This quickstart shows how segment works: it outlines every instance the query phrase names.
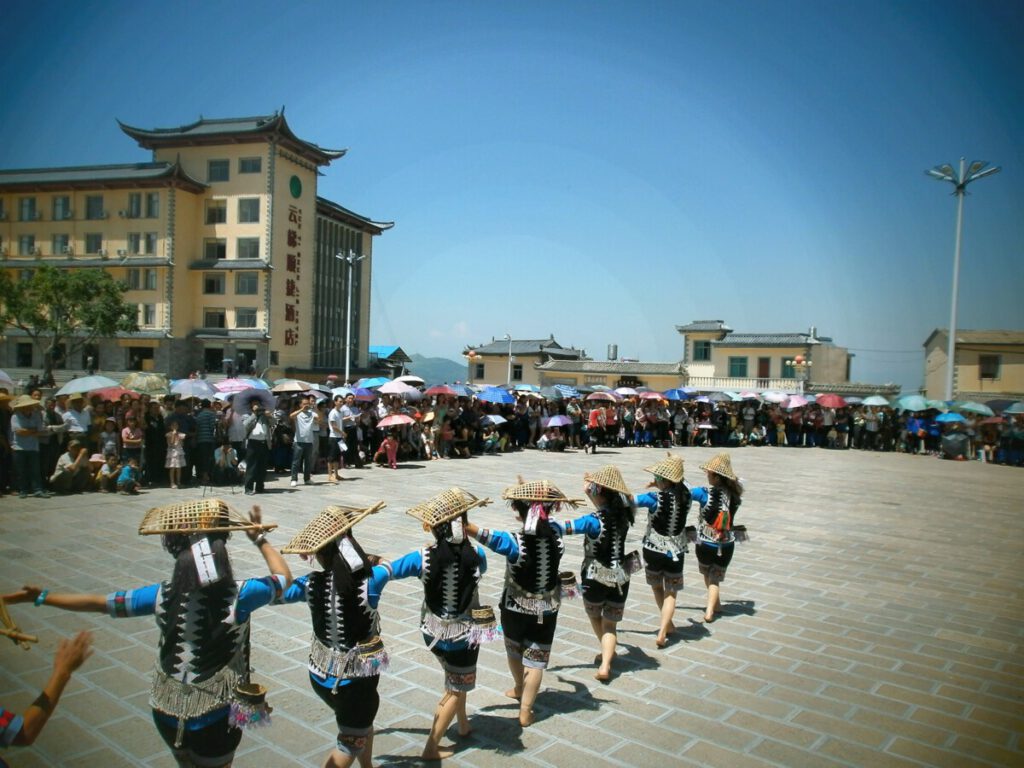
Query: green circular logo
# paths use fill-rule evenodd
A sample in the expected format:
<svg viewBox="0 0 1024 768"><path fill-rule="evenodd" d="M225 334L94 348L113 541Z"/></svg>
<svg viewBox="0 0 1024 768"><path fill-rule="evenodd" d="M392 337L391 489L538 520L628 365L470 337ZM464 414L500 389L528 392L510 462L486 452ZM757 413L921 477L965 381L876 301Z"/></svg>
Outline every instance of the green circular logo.
<svg viewBox="0 0 1024 768"><path fill-rule="evenodd" d="M290 179L289 186L292 197L297 199L301 197L302 191L302 183L298 176L293 175Z"/></svg>

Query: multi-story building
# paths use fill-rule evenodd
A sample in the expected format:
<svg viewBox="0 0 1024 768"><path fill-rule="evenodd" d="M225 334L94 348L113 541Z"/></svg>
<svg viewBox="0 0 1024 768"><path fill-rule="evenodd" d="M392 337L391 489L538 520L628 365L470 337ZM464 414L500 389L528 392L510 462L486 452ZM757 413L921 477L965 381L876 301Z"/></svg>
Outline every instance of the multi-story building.
<svg viewBox="0 0 1024 768"><path fill-rule="evenodd" d="M849 387L851 355L847 350L834 344L831 338L818 335L816 328L811 327L808 333L736 333L721 320L700 320L675 328L684 338L684 360L687 385L703 389L750 390L815 391L815 384L822 384L834 391L841 389L851 394L859 389Z"/></svg>
<svg viewBox="0 0 1024 768"><path fill-rule="evenodd" d="M155 369L177 377L195 369L221 370L224 361L241 359L261 372L339 368L350 348L354 369L368 362L372 238L394 225L371 220L317 195L319 170L342 157L346 151L326 149L295 136L281 112L259 117L202 120L177 128L144 129L120 124L122 131L152 153L150 163L0 171L0 265L24 278L42 263L63 269L102 268L127 284L126 300L138 306L139 333L107 340L81 352L83 360L64 360L66 367L80 368L88 354L104 369ZM0 358L7 367L41 367L41 353L16 329L8 329L0 348ZM351 294L351 316L345 315Z"/></svg>
<svg viewBox="0 0 1024 768"><path fill-rule="evenodd" d="M463 353L468 362L468 382L482 384L520 383L538 385L543 382L538 367L552 360L570 361L584 359L586 355L584 350L562 347L551 335L548 339L533 340L493 339L490 343L464 348Z"/></svg>
<svg viewBox="0 0 1024 768"><path fill-rule="evenodd" d="M1024 330L957 330L954 351L953 395L955 400L970 400L983 402L993 399L1024 400ZM925 341L925 394L927 398L941 399L945 397L948 354L948 329L935 329Z"/></svg>

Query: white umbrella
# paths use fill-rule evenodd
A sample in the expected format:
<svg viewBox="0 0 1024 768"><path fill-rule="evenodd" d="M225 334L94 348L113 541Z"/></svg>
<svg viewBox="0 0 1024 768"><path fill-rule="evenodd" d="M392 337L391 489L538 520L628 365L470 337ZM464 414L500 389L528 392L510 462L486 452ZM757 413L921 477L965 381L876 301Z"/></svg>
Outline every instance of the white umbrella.
<svg viewBox="0 0 1024 768"><path fill-rule="evenodd" d="M9 375L4 371L0 370L0 385L9 389L13 389L14 385L14 382Z"/></svg>
<svg viewBox="0 0 1024 768"><path fill-rule="evenodd" d="M78 377L69 381L56 392L57 395L61 395L83 393L98 389L118 386L118 382L108 377L99 375L94 375L90 376Z"/></svg>
<svg viewBox="0 0 1024 768"><path fill-rule="evenodd" d="M275 394L286 393L291 393L306 392L313 388L308 382L296 379L282 379L276 381L274 386L271 390Z"/></svg>
<svg viewBox="0 0 1024 768"><path fill-rule="evenodd" d="M195 398L200 399L215 399L217 392L206 380L200 379L182 379L173 383L171 387L171 393L179 395L183 399Z"/></svg>
<svg viewBox="0 0 1024 768"><path fill-rule="evenodd" d="M784 392L767 390L761 393L761 397L767 402L776 403L781 403L787 399L788 395Z"/></svg>
<svg viewBox="0 0 1024 768"><path fill-rule="evenodd" d="M804 406L808 404L808 400L803 396L794 394L787 399L783 404L785 408L795 408Z"/></svg>
<svg viewBox="0 0 1024 768"><path fill-rule="evenodd" d="M388 382L379 387L377 391L382 394L389 394L404 395L410 392L418 392L416 388L407 383L395 380Z"/></svg>
<svg viewBox="0 0 1024 768"><path fill-rule="evenodd" d="M886 398L880 395L872 395L862 400L862 405L880 407L888 406L889 402Z"/></svg>
<svg viewBox="0 0 1024 768"><path fill-rule="evenodd" d="M408 374L396 378L394 381L406 383L416 386L420 386L425 384L425 380L419 376Z"/></svg>

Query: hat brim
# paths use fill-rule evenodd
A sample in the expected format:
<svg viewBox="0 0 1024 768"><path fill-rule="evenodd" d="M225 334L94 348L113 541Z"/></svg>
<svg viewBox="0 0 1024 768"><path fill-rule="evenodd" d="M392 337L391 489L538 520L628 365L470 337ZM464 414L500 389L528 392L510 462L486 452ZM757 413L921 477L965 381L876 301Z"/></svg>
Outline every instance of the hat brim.
<svg viewBox="0 0 1024 768"><path fill-rule="evenodd" d="M701 470L713 473L734 481L738 481L738 478L733 471L726 472L719 468L712 466L710 462L703 464L699 466Z"/></svg>
<svg viewBox="0 0 1024 768"><path fill-rule="evenodd" d="M450 489L408 510L406 514L415 518L430 527L437 526L461 516L470 510L491 503L489 498L480 499L461 489ZM442 498L452 490L458 490L461 499L447 509L438 510L438 504L443 503Z"/></svg>
<svg viewBox="0 0 1024 768"><path fill-rule="evenodd" d="M502 493L502 498L511 501L515 500L565 504L575 508L583 503L583 499L573 499L566 497L562 491L552 484L546 481L531 481L506 488Z"/></svg>
<svg viewBox="0 0 1024 768"><path fill-rule="evenodd" d="M152 508L147 512L139 526L139 535L157 535L182 533L249 531L268 531L277 527L277 523L255 523L245 518L221 499L202 499L195 501L179 502L161 507Z"/></svg>
<svg viewBox="0 0 1024 768"><path fill-rule="evenodd" d="M613 491L628 495L632 494L630 489L625 486L625 482L619 478L612 477L612 478L603 477L601 470L597 473L585 473L584 478L586 481L591 482Z"/></svg>

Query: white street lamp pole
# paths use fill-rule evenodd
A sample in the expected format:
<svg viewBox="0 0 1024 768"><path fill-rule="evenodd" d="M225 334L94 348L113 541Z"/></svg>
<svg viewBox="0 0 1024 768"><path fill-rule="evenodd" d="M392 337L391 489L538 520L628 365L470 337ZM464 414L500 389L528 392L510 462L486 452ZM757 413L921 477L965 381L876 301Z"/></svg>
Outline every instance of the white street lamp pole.
<svg viewBox="0 0 1024 768"><path fill-rule="evenodd" d="M509 333L503 338L508 341L509 347L508 353L507 376L507 385L511 385L512 375L512 338Z"/></svg>
<svg viewBox="0 0 1024 768"><path fill-rule="evenodd" d="M353 268L355 263L364 259L365 255L358 255L350 249L347 254L339 252L335 254L335 258L345 261L348 265L347 278L346 332L345 343L345 385L350 384L351 331L352 278Z"/></svg>
<svg viewBox="0 0 1024 768"><path fill-rule="evenodd" d="M975 180L1000 172L1000 167L986 168L988 161L973 161L967 169L965 159L961 156L958 173L949 163L939 166L925 172L930 176L936 179L953 183L955 189L954 194L958 196L955 248L953 271L951 306L947 353L947 365L944 400L953 400L955 361L955 343L957 323L958 284L962 237L963 203L967 185Z"/></svg>

